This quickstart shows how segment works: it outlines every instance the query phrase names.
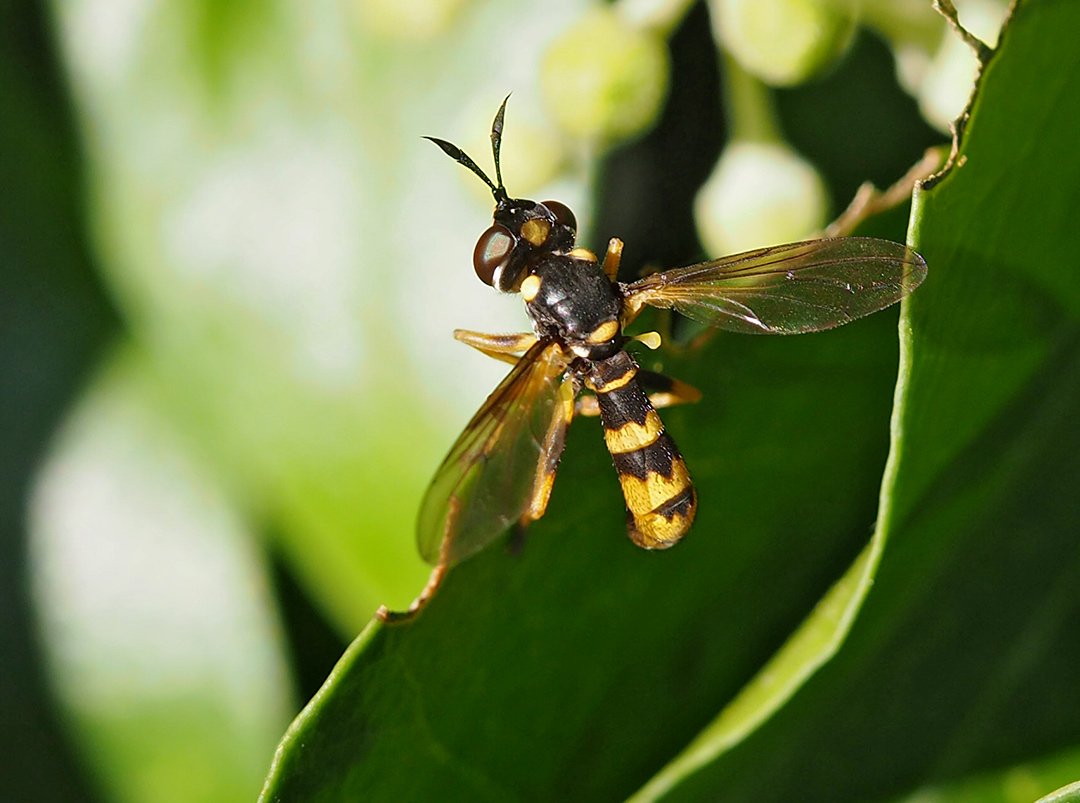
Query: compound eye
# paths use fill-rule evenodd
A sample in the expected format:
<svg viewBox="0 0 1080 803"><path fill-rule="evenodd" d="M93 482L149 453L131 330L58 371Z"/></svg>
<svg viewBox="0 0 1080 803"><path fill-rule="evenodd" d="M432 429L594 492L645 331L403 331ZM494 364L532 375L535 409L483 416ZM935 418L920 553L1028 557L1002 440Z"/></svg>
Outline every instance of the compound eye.
<svg viewBox="0 0 1080 803"><path fill-rule="evenodd" d="M555 217L556 225L560 225L568 227L576 233L577 226L575 217L572 211L565 205L557 201L544 201L543 204Z"/></svg>
<svg viewBox="0 0 1080 803"><path fill-rule="evenodd" d="M474 249L473 260L474 268L479 278L487 285L493 286L496 272L505 265L515 243L514 239L509 230L498 224L494 224L481 235Z"/></svg>

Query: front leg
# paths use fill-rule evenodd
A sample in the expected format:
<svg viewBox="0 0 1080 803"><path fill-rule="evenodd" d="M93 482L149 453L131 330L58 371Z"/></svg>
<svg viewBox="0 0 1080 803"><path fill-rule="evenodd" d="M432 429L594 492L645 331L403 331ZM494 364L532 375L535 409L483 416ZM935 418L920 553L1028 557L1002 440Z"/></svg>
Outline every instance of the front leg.
<svg viewBox="0 0 1080 803"><path fill-rule="evenodd" d="M520 356L537 342L537 337L531 333L509 334L490 334L461 329L457 329L453 332L455 339L468 345L495 359L506 362L512 365L516 364Z"/></svg>

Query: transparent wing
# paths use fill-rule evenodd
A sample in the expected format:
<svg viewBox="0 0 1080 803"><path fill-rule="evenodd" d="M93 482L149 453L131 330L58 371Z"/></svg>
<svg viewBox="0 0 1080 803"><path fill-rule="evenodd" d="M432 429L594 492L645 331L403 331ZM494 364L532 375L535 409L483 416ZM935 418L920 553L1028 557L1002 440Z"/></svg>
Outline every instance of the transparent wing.
<svg viewBox="0 0 1080 803"><path fill-rule="evenodd" d="M870 238L841 238L805 241L759 249L646 277L623 288L628 321L633 319L644 305L672 308L693 319L728 330L744 333L794 334L818 331L836 327L889 306L911 293L926 278L926 263L918 253L900 243Z"/></svg>
<svg viewBox="0 0 1080 803"><path fill-rule="evenodd" d="M549 340L540 340L530 348L491 394L466 427L438 469L422 502L418 525L418 547L423 558L430 563L454 564L478 551L509 528L522 516L529 504L546 433L554 415L564 415L558 407L560 380L569 363L559 346Z"/></svg>

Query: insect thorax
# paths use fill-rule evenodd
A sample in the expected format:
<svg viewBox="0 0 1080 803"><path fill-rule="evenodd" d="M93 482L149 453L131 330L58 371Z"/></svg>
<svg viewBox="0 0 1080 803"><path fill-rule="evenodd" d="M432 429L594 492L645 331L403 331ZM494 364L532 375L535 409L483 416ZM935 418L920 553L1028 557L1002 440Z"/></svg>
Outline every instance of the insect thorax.
<svg viewBox="0 0 1080 803"><path fill-rule="evenodd" d="M621 348L621 334L618 323L621 307L621 299L614 285L610 282L597 262L561 254L545 256L532 271L539 283L531 300L527 300L527 309L536 326L538 334L558 337L577 355L593 360L608 358Z"/></svg>

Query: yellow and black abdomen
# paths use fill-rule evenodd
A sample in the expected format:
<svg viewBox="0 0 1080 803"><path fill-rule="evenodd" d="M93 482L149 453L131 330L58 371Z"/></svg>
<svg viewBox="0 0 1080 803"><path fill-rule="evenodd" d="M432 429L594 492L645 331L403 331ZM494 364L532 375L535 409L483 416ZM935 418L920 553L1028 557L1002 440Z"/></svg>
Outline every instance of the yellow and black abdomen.
<svg viewBox="0 0 1080 803"><path fill-rule="evenodd" d="M665 549L677 543L691 526L696 510L696 494L681 454L673 441L665 431L659 416L636 379L637 365L628 352L620 351L608 359L590 364L586 382L587 387L596 393L606 443L614 462L629 513L628 524L629 535L637 545L647 549Z"/></svg>

